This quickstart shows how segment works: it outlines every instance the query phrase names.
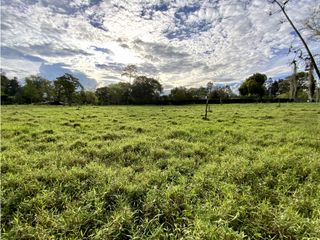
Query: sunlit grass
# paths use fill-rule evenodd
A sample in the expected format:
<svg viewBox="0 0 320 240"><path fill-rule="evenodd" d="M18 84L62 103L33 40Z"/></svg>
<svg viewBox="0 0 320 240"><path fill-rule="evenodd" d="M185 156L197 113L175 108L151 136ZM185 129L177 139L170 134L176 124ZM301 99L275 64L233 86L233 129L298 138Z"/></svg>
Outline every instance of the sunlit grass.
<svg viewBox="0 0 320 240"><path fill-rule="evenodd" d="M2 196L1 206L2 235L4 239L201 239L317 239L320 234L320 107L316 104L261 104L213 105L208 121L202 120L203 106L126 106L90 107L2 106L1 178Z"/></svg>

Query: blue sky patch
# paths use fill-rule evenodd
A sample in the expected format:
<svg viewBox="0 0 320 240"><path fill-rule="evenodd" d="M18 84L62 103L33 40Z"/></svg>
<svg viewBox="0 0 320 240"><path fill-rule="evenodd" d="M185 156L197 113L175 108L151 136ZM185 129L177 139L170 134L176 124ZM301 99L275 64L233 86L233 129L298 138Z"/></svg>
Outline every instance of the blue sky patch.
<svg viewBox="0 0 320 240"><path fill-rule="evenodd" d="M92 89L96 87L97 84L95 80L88 78L85 74L78 71L71 71L69 66L62 63L58 63L60 64L42 64L40 68L40 75L50 80L55 80L56 78L61 76L67 73L71 74L80 80L80 82L84 87L88 89Z"/></svg>
<svg viewBox="0 0 320 240"><path fill-rule="evenodd" d="M169 4L167 3L162 2L159 4L153 5L149 7L150 6L143 6L141 11L140 13L140 17L147 20L152 20L155 12L163 12L168 11L169 7Z"/></svg>
<svg viewBox="0 0 320 240"><path fill-rule="evenodd" d="M178 25L179 29L174 31L172 31L168 30L164 32L165 36L169 39L177 39L182 40L190 38L195 35L197 35L201 33L201 32L205 32L209 30L212 26L212 23L210 23L204 20L200 20L202 21L191 23L193 24L185 25L181 25L183 26Z"/></svg>
<svg viewBox="0 0 320 240"><path fill-rule="evenodd" d="M156 11L165 12L163 11L168 11L169 7L169 4L167 3L161 2L160 4L154 5L153 4L152 9L154 9Z"/></svg>
<svg viewBox="0 0 320 240"><path fill-rule="evenodd" d="M19 51L18 50L7 47L1 46L1 56L10 59L23 59L34 62L44 62L46 61L41 58L36 56L29 55Z"/></svg>
<svg viewBox="0 0 320 240"><path fill-rule="evenodd" d="M114 55L114 54L110 49L106 48L104 48L93 46L94 50L97 51L105 53L110 55Z"/></svg>
<svg viewBox="0 0 320 240"><path fill-rule="evenodd" d="M178 8L174 15L175 17L175 24L176 30L172 31L169 29L164 32L165 36L169 39L178 39L180 40L187 39L202 32L206 32L207 31L212 27L212 23L205 20L200 20L192 22L187 22L187 19L189 15L194 13L200 10L201 6L198 4L193 4L195 5L186 6Z"/></svg>
<svg viewBox="0 0 320 240"><path fill-rule="evenodd" d="M106 15L102 14L99 14L96 13L89 15L88 18L89 23L94 27L100 29L104 31L108 31L107 28L104 27L104 16Z"/></svg>

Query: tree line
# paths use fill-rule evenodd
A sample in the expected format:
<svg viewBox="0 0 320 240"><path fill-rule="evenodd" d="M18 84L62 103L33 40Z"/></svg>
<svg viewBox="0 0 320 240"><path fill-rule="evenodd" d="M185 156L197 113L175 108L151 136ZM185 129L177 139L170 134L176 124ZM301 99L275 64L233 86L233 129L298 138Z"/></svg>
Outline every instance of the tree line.
<svg viewBox="0 0 320 240"><path fill-rule="evenodd" d="M287 77L286 78L273 81L264 74L258 73L254 74L245 80L239 88L239 95L235 94L229 85L221 86L213 86L213 84L209 84L205 87L194 88L178 87L173 88L168 95L162 94L163 88L160 82L154 78L136 74L136 68L132 65L124 69L123 75L128 76L131 81L111 84L107 86L98 88L94 91L85 90L81 84L79 79L68 73L56 78L53 82L37 75L33 75L26 77L22 85L16 77L10 79L3 73L1 73L1 104L41 104L70 105L74 104L81 105L85 104L98 105L148 104L176 104L199 103L208 99L208 101L221 103L233 101L250 99L256 101L280 99L285 99L293 101L314 101L319 100L319 90L316 86L316 82L310 72L300 72Z"/></svg>
<svg viewBox="0 0 320 240"><path fill-rule="evenodd" d="M254 74L245 80L240 87L239 90L240 95L245 96L251 96L255 97L260 101L263 97L271 99L279 98L288 99L295 102L300 101L307 101L312 102L319 101L319 86L317 89L316 82L311 71L305 72L294 73L286 78L273 81L270 77L269 80L265 74L258 73Z"/></svg>
<svg viewBox="0 0 320 240"><path fill-rule="evenodd" d="M3 73L1 73L1 104L52 104L56 105L89 104L95 105L96 104L104 105L113 104L141 104L154 103L159 101L162 90L162 85L155 78L144 76L136 76L132 84L128 82L121 82L104 87L98 88L94 91L86 91L79 81L79 79L68 73L56 78L54 81L50 81L38 75L33 75L26 77L23 84L20 83L16 77L10 79Z"/></svg>
<svg viewBox="0 0 320 240"><path fill-rule="evenodd" d="M96 103L96 97L94 93L95 92L85 91L83 87L80 83L79 79L67 73L62 76L58 77L53 81L50 81L38 75L32 75L24 79L24 84L20 84L16 77L9 79L5 74L1 73L1 104L37 104L41 103L52 104L68 104L70 105L76 103L80 104L84 104L88 103L92 104Z"/></svg>

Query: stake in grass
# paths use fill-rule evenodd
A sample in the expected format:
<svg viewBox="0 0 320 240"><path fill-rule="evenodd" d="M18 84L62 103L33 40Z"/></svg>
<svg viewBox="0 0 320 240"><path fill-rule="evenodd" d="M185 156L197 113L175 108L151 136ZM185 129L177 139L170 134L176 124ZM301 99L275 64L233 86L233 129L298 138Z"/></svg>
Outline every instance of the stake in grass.
<svg viewBox="0 0 320 240"><path fill-rule="evenodd" d="M205 112L205 116L203 118L204 120L208 120L207 114L209 109L210 112L210 109L208 107L209 102L209 98L213 85L213 83L212 82L208 82L207 85L207 90L206 103Z"/></svg>

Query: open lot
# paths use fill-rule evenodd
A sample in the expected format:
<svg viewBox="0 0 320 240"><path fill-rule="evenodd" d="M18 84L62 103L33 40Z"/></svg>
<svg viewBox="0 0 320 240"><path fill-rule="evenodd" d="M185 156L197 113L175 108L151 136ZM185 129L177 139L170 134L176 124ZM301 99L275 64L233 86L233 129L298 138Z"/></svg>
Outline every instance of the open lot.
<svg viewBox="0 0 320 240"><path fill-rule="evenodd" d="M208 121L201 119L205 106L109 106L105 107L89 106L74 107L54 106L3 106L1 117L1 179L2 197L1 201L2 239L272 239L320 239L320 106L315 104L244 104L240 105L212 105Z"/></svg>

